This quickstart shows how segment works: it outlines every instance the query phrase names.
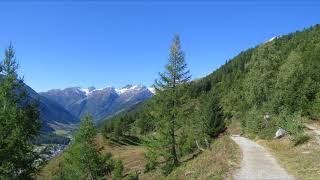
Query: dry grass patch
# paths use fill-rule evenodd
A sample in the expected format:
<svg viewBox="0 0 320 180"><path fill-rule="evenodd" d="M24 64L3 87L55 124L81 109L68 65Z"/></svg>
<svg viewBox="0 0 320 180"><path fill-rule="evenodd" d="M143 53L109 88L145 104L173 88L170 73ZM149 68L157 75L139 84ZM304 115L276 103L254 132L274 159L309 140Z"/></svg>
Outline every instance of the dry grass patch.
<svg viewBox="0 0 320 180"><path fill-rule="evenodd" d="M97 139L97 143L102 149L101 153L103 154L112 153L113 157L113 159L118 159L122 160L124 167L124 175L129 174L127 173L143 172L146 162L145 156L144 155L146 151L144 147L140 146L134 146L130 145L126 146L112 144L108 143L104 137L100 134L98 134ZM62 154L57 157L51 160L44 166L36 177L36 179L43 180L52 180L54 175L59 171L59 164L64 162L63 161L63 154Z"/></svg>
<svg viewBox="0 0 320 180"><path fill-rule="evenodd" d="M159 170L148 173L141 176L140 179L144 180L161 179L226 179L231 178L231 171L239 166L241 157L240 149L238 147L229 137L225 135L217 139L213 142L211 150L207 150L203 152L193 159L183 163L176 169L167 177L162 176Z"/></svg>
<svg viewBox="0 0 320 180"><path fill-rule="evenodd" d="M124 167L124 174L139 172L143 172L146 164L146 159L144 154L146 153L146 149L142 146L138 146L128 145L124 146L122 145L112 144L108 143L106 139L101 135L97 135L97 142L101 148L102 146L103 148L102 153L104 154L108 153L108 152L112 154L114 159L118 159L122 160Z"/></svg>

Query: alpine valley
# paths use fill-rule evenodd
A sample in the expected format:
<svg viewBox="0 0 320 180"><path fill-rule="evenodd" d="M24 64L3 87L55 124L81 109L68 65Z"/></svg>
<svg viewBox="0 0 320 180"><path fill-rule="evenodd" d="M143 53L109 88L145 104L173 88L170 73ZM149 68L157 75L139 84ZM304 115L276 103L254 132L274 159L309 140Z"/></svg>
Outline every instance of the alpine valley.
<svg viewBox="0 0 320 180"><path fill-rule="evenodd" d="M61 90L59 89L55 89L44 92L38 93L44 98L57 104L62 107L74 117L78 119L78 122L81 117L87 113L91 114L95 120L96 123L98 123L105 119L139 104L153 96L153 89L142 85L126 85L125 87L118 89L110 86L103 88L98 89L91 87L86 89L78 87L72 87ZM73 122L75 120L69 119Z"/></svg>

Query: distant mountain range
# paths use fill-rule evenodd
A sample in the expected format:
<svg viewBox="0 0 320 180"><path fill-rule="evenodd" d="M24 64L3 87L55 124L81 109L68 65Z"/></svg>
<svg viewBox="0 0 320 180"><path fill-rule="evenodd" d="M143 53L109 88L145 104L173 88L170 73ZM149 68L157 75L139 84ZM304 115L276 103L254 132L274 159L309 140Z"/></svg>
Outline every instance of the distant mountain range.
<svg viewBox="0 0 320 180"><path fill-rule="evenodd" d="M55 102L45 97L40 95L36 92L30 87L26 85L25 84L25 88L29 96L29 100L34 100L38 102L39 103L40 113L40 117L42 121L42 131L48 132L53 131L57 129L66 129L67 127L71 127L75 124L79 122L79 118L75 116L72 114L62 106Z"/></svg>
<svg viewBox="0 0 320 180"><path fill-rule="evenodd" d="M86 113L90 113L94 118L96 123L106 118L114 115L146 100L153 96L154 90L145 86L139 85L128 85L122 88L118 89L111 87L107 87L99 89L92 87L86 89L78 87L72 87L61 90L59 89L55 89L44 92L38 93L43 97L52 101L61 106L69 112L75 117L79 119Z"/></svg>

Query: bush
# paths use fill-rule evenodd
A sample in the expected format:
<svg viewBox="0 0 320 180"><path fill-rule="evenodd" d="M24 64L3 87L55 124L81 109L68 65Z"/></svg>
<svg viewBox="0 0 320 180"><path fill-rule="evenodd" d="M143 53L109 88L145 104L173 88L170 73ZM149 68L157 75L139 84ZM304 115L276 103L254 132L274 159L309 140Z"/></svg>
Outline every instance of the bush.
<svg viewBox="0 0 320 180"><path fill-rule="evenodd" d="M288 114L284 112L285 113L281 113L279 117L280 119L280 127L281 127L287 131L288 131L290 135L295 136L293 137L300 136L304 131L304 126L302 121L302 117L298 114Z"/></svg>
<svg viewBox="0 0 320 180"><path fill-rule="evenodd" d="M167 176L173 171L176 166L173 161L167 161L163 167L162 166L162 170L163 174Z"/></svg>
<svg viewBox="0 0 320 180"><path fill-rule="evenodd" d="M118 180L122 179L123 169L124 168L121 160L117 160L115 164L113 174L113 178L114 180Z"/></svg>
<svg viewBox="0 0 320 180"><path fill-rule="evenodd" d="M126 178L125 176L124 180L139 180L139 175L136 171L133 175L133 173L130 173Z"/></svg>
<svg viewBox="0 0 320 180"><path fill-rule="evenodd" d="M154 170L157 166L158 165L157 160L157 156L156 154L152 152L149 152L145 154L145 156L147 160L147 162L145 166L145 172L148 172Z"/></svg>
<svg viewBox="0 0 320 180"><path fill-rule="evenodd" d="M296 146L306 143L308 140L309 142L310 136L306 134L301 134L299 135L295 137L294 136L293 142L294 140L294 146Z"/></svg>

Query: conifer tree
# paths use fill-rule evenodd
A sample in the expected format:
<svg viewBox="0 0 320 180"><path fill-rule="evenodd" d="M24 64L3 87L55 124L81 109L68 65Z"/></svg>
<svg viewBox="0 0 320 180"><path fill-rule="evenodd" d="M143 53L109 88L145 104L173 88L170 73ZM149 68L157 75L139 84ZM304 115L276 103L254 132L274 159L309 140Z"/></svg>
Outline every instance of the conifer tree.
<svg viewBox="0 0 320 180"><path fill-rule="evenodd" d="M35 160L39 158L39 155L33 151L34 147L31 143L31 140L37 135L40 128L39 112L36 103L28 100L27 95L23 81L17 74L18 67L18 63L16 62L14 49L11 44L5 51L5 58L0 65L0 179L27 179L36 171Z"/></svg>
<svg viewBox="0 0 320 180"><path fill-rule="evenodd" d="M211 137L216 137L217 135L225 130L225 124L224 120L225 116L222 108L220 105L219 100L215 94L211 93L212 94L207 95L205 99L202 99L201 115L204 132Z"/></svg>
<svg viewBox="0 0 320 180"><path fill-rule="evenodd" d="M85 115L82 120L78 131L75 136L75 140L67 152L65 156L65 162L61 170L57 175L57 179L97 179L101 178L112 171L113 165L112 163L106 163L111 160L111 156L103 156L100 152L98 147L95 141L96 135L96 130L94 126L92 118L90 115Z"/></svg>
<svg viewBox="0 0 320 180"><path fill-rule="evenodd" d="M160 136L158 140L162 143L162 147L165 147L165 152L161 154L167 155L167 159L170 165L176 166L179 162L178 158L177 147L176 132L179 127L179 108L183 103L181 99L181 93L179 93L178 87L188 82L191 77L185 61L185 55L181 49L179 36L175 35L170 51L169 60L168 64L165 66L165 70L163 73L159 73L160 77L159 79L155 81L155 85L154 86L157 92L156 96L158 101L157 107L158 113L157 122L158 120L158 125L157 130Z"/></svg>

